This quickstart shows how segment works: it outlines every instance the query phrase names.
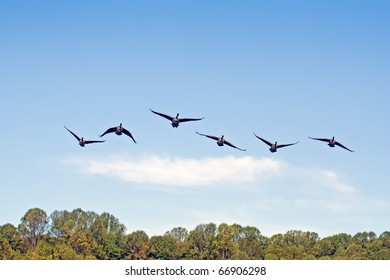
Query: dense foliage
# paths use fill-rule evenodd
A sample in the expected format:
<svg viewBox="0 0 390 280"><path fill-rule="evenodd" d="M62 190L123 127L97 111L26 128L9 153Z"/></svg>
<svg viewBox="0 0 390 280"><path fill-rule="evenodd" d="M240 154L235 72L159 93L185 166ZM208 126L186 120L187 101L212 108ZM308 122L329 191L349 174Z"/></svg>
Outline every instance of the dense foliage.
<svg viewBox="0 0 390 280"><path fill-rule="evenodd" d="M163 235L149 237L143 230L126 233L126 228L117 218L110 214L106 213L99 215L93 212L76 209L72 211L55 211L49 216L41 209L36 208L28 210L21 219L21 223L16 227L11 224L0 225L0 259L65 259L69 260L86 259L130 260L161 259L167 260L174 259L210 260L241 259L289 259L309 260L314 259L345 259L364 260L369 259L390 260L390 232L387 231L378 236L373 232L363 232L352 235L342 233L321 239L317 233L292 230L284 234L277 234L270 237L263 236L258 228L249 226L243 227L236 224L230 225L223 223L218 226L212 223L199 225L190 232L181 227L174 228Z"/></svg>

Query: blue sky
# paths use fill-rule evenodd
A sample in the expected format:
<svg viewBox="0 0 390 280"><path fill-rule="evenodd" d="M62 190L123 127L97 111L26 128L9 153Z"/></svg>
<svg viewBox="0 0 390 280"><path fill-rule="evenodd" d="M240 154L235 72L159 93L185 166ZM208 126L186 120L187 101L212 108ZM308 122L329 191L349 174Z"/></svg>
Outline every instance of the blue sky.
<svg viewBox="0 0 390 280"><path fill-rule="evenodd" d="M1 1L0 6L0 110L2 131L0 157L1 182L0 209L0 224L11 223L17 225L28 208L40 207L49 214L56 210L72 210L79 207L86 211L109 212L125 224L129 232L142 229L150 235L161 234L179 225L191 230L200 223L233 223L256 226L267 236L293 229L318 232L321 237L343 232L375 231L378 235L389 228L390 204L389 119L390 89L390 2L383 1ZM105 135L106 143L81 146L64 128L64 124L78 135L91 140L121 122L134 135L137 145L125 136ZM181 117L205 117L203 121L184 123L174 130L168 121L150 112L148 108L171 115L179 113ZM224 137L247 152L242 152L227 146L219 147L210 139L197 135L194 131ZM307 137L334 137L356 153L337 148L329 148L326 144ZM253 132L271 142L299 144L270 153L266 145L254 137Z"/></svg>

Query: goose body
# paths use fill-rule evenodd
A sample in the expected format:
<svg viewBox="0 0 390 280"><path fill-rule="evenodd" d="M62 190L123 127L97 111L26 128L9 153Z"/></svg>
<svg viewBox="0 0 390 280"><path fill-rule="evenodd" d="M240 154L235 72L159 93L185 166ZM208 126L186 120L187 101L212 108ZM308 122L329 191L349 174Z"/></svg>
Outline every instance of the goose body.
<svg viewBox="0 0 390 280"><path fill-rule="evenodd" d="M277 144L277 142L273 143L271 143L268 141L258 136L254 133L253 133L257 138L266 144L270 147L269 150L273 153L277 152L277 149L280 148L297 144L298 143L299 143L298 141L294 143L286 144Z"/></svg>
<svg viewBox="0 0 390 280"><path fill-rule="evenodd" d="M179 118L179 113L176 114L176 117L174 117L161 113L155 111L151 109L150 109L153 113L158 115L162 117L171 121L171 124L173 128L177 128L181 122L196 121L198 121L203 119L205 118Z"/></svg>
<svg viewBox="0 0 390 280"><path fill-rule="evenodd" d="M106 141L90 140L84 140L84 139L82 136L81 138L75 134L75 133L70 130L65 126L64 125L65 129L67 129L79 142L79 144L82 148L83 147L87 144L94 143L101 143Z"/></svg>
<svg viewBox="0 0 390 280"><path fill-rule="evenodd" d="M112 127L106 130L100 137L102 137L107 134L115 132L116 135L122 135L122 133L128 136L132 139L135 144L136 142L136 141L130 132L122 126L122 123L119 124L121 125L114 127Z"/></svg>
<svg viewBox="0 0 390 280"><path fill-rule="evenodd" d="M310 139L317 140L325 142L329 143L328 144L328 146L332 147L336 147L334 146L336 145L347 150L351 152L355 152L351 150L342 144L338 142L334 139L334 137L331 138L333 139L323 138L315 138L309 137Z"/></svg>
<svg viewBox="0 0 390 280"><path fill-rule="evenodd" d="M225 139L223 135L220 137L208 135L197 132L195 132L199 135L204 136L217 141L217 145L220 146L224 146L225 144L231 147L242 151L247 151L244 149L239 148L226 140Z"/></svg>

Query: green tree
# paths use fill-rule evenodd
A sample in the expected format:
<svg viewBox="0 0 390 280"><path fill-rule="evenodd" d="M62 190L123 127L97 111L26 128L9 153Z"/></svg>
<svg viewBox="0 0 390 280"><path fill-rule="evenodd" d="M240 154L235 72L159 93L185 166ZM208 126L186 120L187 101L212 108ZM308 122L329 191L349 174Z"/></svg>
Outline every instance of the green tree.
<svg viewBox="0 0 390 280"><path fill-rule="evenodd" d="M176 227L171 230L166 232L165 235L168 235L172 237L177 241L180 242L184 242L187 236L188 236L188 232L185 228L181 227Z"/></svg>
<svg viewBox="0 0 390 280"><path fill-rule="evenodd" d="M117 260L121 259L123 247L122 240L121 236L116 235L112 233L108 233L104 235L102 242L104 255L104 259L113 260Z"/></svg>
<svg viewBox="0 0 390 280"><path fill-rule="evenodd" d="M221 223L218 228L218 232L215 239L214 247L214 251L217 259L226 260L232 258L232 256L238 253L238 243L234 242L238 234L237 227L230 226L224 223Z"/></svg>
<svg viewBox="0 0 390 280"><path fill-rule="evenodd" d="M268 238L262 235L261 234L260 230L255 227L250 226L244 227L239 225L235 224L231 226L237 229L234 230L236 233L234 240L238 244L239 250L239 255L233 257L236 259L250 259L257 260L265 258L265 250L269 242Z"/></svg>
<svg viewBox="0 0 390 280"><path fill-rule="evenodd" d="M76 253L78 255L83 259L90 259L92 255L97 257L96 252L100 252L99 247L100 249L102 245L98 246L100 245L92 238L92 234L90 230L88 229L84 229L86 230L80 230L76 231L72 234L69 237L66 244L70 246Z"/></svg>
<svg viewBox="0 0 390 280"><path fill-rule="evenodd" d="M344 233L340 233L340 234L333 235L325 238L320 241L319 243L323 245L322 250L323 251L316 251L317 257L322 258L329 257L333 259L341 259L345 258L343 256L345 251L351 242L352 238L352 236L348 234ZM315 248L318 249L318 246Z"/></svg>
<svg viewBox="0 0 390 280"><path fill-rule="evenodd" d="M366 260L367 258L367 252L364 247L360 244L356 244L358 243L351 242L345 250L340 251L340 252L338 255L338 259L351 260Z"/></svg>
<svg viewBox="0 0 390 280"><path fill-rule="evenodd" d="M46 212L38 208L34 208L27 211L27 212L21 219L21 224L19 224L19 231L28 245L33 248L37 245L39 240L41 240L46 232L46 230L48 223L48 218Z"/></svg>
<svg viewBox="0 0 390 280"><path fill-rule="evenodd" d="M356 234L352 237L353 241L354 241L363 245L368 244L368 243L373 241L377 239L377 235L373 232L360 232Z"/></svg>
<svg viewBox="0 0 390 280"><path fill-rule="evenodd" d="M266 259L287 259L292 260L301 259L315 259L315 247L319 239L318 233L312 232L304 232L297 230L289 230L285 235L278 234L271 237L269 246L267 247L266 251L268 255L266 255Z"/></svg>
<svg viewBox="0 0 390 280"><path fill-rule="evenodd" d="M265 251L265 259L268 260L288 259L289 255L288 257L285 253L285 249L284 248L286 247L283 234L279 233L274 235L270 237L269 241L269 245L267 247Z"/></svg>
<svg viewBox="0 0 390 280"><path fill-rule="evenodd" d="M174 238L170 236L165 235L163 236L155 236L151 237L150 242L150 246L149 251L147 255L149 259L156 260L169 260L173 259L174 253L176 247L175 244L176 242Z"/></svg>
<svg viewBox="0 0 390 280"><path fill-rule="evenodd" d="M369 235L368 241L367 243L367 238L364 246L366 250L366 254L367 252L366 258L372 260L390 260L390 234L389 232L385 232L381 234L378 238L376 237L375 233L371 232L367 235Z"/></svg>
<svg viewBox="0 0 390 280"><path fill-rule="evenodd" d="M5 238L0 234L0 260L10 260L13 258L14 254L14 253L11 246L10 245L7 239Z"/></svg>
<svg viewBox="0 0 390 280"><path fill-rule="evenodd" d="M45 211L38 208L34 208L27 211L17 228L9 223L0 227L0 259L76 260L81 259L127 259L134 260L157 259L187 259L202 260L225 259L331 259L372 260L390 260L390 231L385 231L379 237L373 232L359 232L352 236L348 234L342 233L320 239L317 233L297 230L291 230L283 234L275 234L269 238L262 235L256 227L247 226L243 227L237 224L230 225L223 223L218 226L212 223L199 225L189 233L184 227L176 227L161 236L154 236L150 239L144 231L140 230L129 234L125 234L126 228L116 217L106 212L100 215L91 211L84 211L79 208L69 211L65 210L61 211L55 210L48 219Z"/></svg>
<svg viewBox="0 0 390 280"><path fill-rule="evenodd" d="M336 246L329 238L325 238L318 241L318 243L314 246L313 251L315 257L319 259L332 259L336 251Z"/></svg>
<svg viewBox="0 0 390 280"><path fill-rule="evenodd" d="M54 246L53 259L58 260L74 260L93 259L97 259L92 255L88 255L84 256L77 253L71 246L66 243L62 241L57 241Z"/></svg>
<svg viewBox="0 0 390 280"><path fill-rule="evenodd" d="M188 257L188 245L186 241L187 235L188 237L188 232L185 228L181 227L176 227L171 230L166 232L165 234L166 236L170 236L175 239L176 243L175 246L175 250L173 254L173 258L176 259L187 259Z"/></svg>
<svg viewBox="0 0 390 280"><path fill-rule="evenodd" d="M40 260L52 260L55 258L54 251L54 247L52 243L47 236L46 238L42 238L38 243L34 250L34 251L29 252L27 259Z"/></svg>
<svg viewBox="0 0 390 280"><path fill-rule="evenodd" d="M217 227L213 222L208 224L202 224L198 225L195 229L190 232L186 239L188 247L188 257L192 259L199 260L206 260L215 259L215 250L214 245L217 231Z"/></svg>
<svg viewBox="0 0 390 280"><path fill-rule="evenodd" d="M125 259L134 260L146 260L149 249L149 238L147 234L143 231L140 230L133 232L130 234L126 235L124 239L125 239L123 246L124 246L123 254L123 258Z"/></svg>
<svg viewBox="0 0 390 280"><path fill-rule="evenodd" d="M105 212L100 215L101 216L96 217L96 218L92 225L92 229L95 225L99 224L100 227L104 229L105 232L114 234L118 235L122 235L126 232L126 227L121 223L120 223L118 218L117 218L113 215L106 212Z"/></svg>
<svg viewBox="0 0 390 280"><path fill-rule="evenodd" d="M122 251L124 239L124 233L126 229L124 225L120 223L118 219L114 216L108 213L103 213L97 217L93 222L90 227L93 239L101 246L98 251L96 257L99 259L120 259L122 256Z"/></svg>
<svg viewBox="0 0 390 280"><path fill-rule="evenodd" d="M379 237L379 239L386 238L390 238L390 231L386 231L382 233Z"/></svg>
<svg viewBox="0 0 390 280"><path fill-rule="evenodd" d="M98 216L95 212L87 211L77 208L70 212L66 211L55 211L50 215L51 225L49 228L49 233L56 241L57 246L55 246L55 259L93 259L97 257L102 250L102 239L100 245L94 238L91 228Z"/></svg>
<svg viewBox="0 0 390 280"><path fill-rule="evenodd" d="M3 237L11 247L12 251L11 258L14 259L20 259L22 254L23 248L23 244L18 228L9 223L6 224L0 227L0 236L4 236ZM6 246L5 243L4 246Z"/></svg>

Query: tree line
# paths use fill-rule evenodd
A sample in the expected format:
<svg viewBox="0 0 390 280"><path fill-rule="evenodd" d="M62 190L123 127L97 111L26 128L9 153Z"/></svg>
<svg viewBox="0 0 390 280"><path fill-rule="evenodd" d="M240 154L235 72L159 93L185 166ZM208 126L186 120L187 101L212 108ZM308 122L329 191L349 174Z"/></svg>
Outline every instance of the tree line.
<svg viewBox="0 0 390 280"><path fill-rule="evenodd" d="M46 260L193 260L226 260L231 259L254 260L312 260L316 259L327 260L336 259L361 260L390 260L390 232L386 231L378 236L373 232L360 232L354 235L342 233L320 239L318 233L293 230L268 237L261 234L260 230L252 226L230 225L223 223L218 226L213 223L197 225L195 229L189 231L182 227L176 227L164 234L150 237L142 230L126 233L126 227L114 216L108 213L98 214L92 211L84 211L79 208L72 211L54 211L49 217L43 209L35 208L27 211L16 228L13 224L7 224L0 226L0 259L5 260L31 259Z"/></svg>

